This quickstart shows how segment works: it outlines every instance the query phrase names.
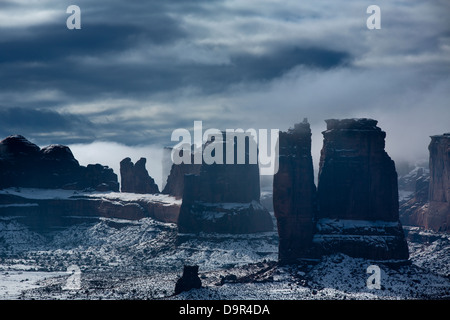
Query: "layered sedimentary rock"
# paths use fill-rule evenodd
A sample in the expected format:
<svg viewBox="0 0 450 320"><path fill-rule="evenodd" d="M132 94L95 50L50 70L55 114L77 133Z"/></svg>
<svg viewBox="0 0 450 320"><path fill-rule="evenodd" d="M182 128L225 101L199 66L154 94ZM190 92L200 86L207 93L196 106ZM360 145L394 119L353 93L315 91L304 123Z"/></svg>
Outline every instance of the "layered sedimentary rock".
<svg viewBox="0 0 450 320"><path fill-rule="evenodd" d="M310 256L314 229L313 220L316 208L316 188L314 182L314 175L312 158L311 153L311 130L309 124L306 119L301 123L297 124L291 129L286 132L280 132L278 141L279 147L279 160L278 172L274 175L273 186L273 204L275 217L277 218L277 224L279 236L279 260L283 263L288 263L294 261L298 258Z"/></svg>
<svg viewBox="0 0 450 320"><path fill-rule="evenodd" d="M0 142L0 188L15 187L56 188L61 188L79 190L90 188L97 190L105 190L118 191L119 186L117 176L109 167L98 164L94 165L80 166L78 162L74 157L71 151L67 146L59 145L51 145L41 149L20 135L14 135L6 138Z"/></svg>
<svg viewBox="0 0 450 320"><path fill-rule="evenodd" d="M429 163L430 167L429 202L429 210L426 219L426 226L427 228L439 231L450 231L450 133L446 133L448 134L432 136L429 146L430 158Z"/></svg>
<svg viewBox="0 0 450 320"><path fill-rule="evenodd" d="M237 140L227 146L234 149L234 160L233 164L226 162L227 144L223 138L223 142L214 141L214 143L218 155L221 149L223 155L222 164L216 163L208 164L204 162L198 175L185 175L183 197L178 224L180 232L185 233L210 232L225 233L249 233L273 230L273 224L269 213L260 203L259 167L257 163L253 164L249 161L250 144L255 142L251 139L246 139L245 160L243 164L237 164Z"/></svg>
<svg viewBox="0 0 450 320"><path fill-rule="evenodd" d="M79 223L96 221L101 218L114 218L128 220L137 220L147 217L163 222L177 223L181 201L166 195L136 195L132 196L117 192L102 193L64 190L33 189L21 188L7 188L0 191L0 219L14 219L37 231L46 231Z"/></svg>
<svg viewBox="0 0 450 320"><path fill-rule="evenodd" d="M449 201L450 197L450 133L432 136L429 146L429 170L423 174L417 175L415 183L416 187L412 197L400 206L400 218L403 224L407 225L424 227L424 228L436 231L450 231L450 205Z"/></svg>
<svg viewBox="0 0 450 320"><path fill-rule="evenodd" d="M372 119L348 119L338 120L326 120L327 130L323 132L324 138L320 161L318 187L318 203L319 209L317 213L316 232L313 239L315 250L319 255L335 252L341 252L352 256L379 260L398 259L402 260L408 258L408 248L399 219L397 175L394 162L384 150L386 134L377 125L377 121Z"/></svg>
<svg viewBox="0 0 450 320"><path fill-rule="evenodd" d="M159 189L153 178L149 174L145 166L146 162L146 158L140 158L134 165L129 157L123 159L120 163L121 185L121 191L124 192L146 194L159 193Z"/></svg>

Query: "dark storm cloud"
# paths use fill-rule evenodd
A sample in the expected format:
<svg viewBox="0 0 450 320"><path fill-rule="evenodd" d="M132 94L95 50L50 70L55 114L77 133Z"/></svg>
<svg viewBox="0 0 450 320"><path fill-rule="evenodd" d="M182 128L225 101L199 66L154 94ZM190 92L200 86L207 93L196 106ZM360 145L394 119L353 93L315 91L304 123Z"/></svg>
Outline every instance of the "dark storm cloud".
<svg viewBox="0 0 450 320"><path fill-rule="evenodd" d="M110 52L119 51L133 46L140 42L154 43L159 44L168 42L182 36L183 32L178 28L167 18L161 18L155 24L144 28L132 25L110 25L96 24L84 25L82 30L78 30L74 32L56 25L41 26L30 36L26 36L15 38L11 38L4 40L0 40L0 44L5 50L0 51L0 63L32 62L39 63L49 63L55 60L57 61L71 56L86 55L99 55Z"/></svg>
<svg viewBox="0 0 450 320"><path fill-rule="evenodd" d="M94 128L92 123L87 119L81 116L77 116L69 114L61 114L52 110L27 109L19 107L13 108L8 108L0 107L0 135L2 138L12 134L20 134L28 136L40 137L40 139L46 140L45 136L52 134L62 140L67 142L70 141L75 142L87 140L83 138L75 138L82 136L92 134ZM68 138L68 135L74 138Z"/></svg>
<svg viewBox="0 0 450 320"><path fill-rule="evenodd" d="M76 92L81 99L85 99L87 94L96 95L106 92L123 93L127 92L140 93L167 91L188 85L197 87L206 92L226 89L232 83L250 80L271 80L299 65L328 68L341 64L349 57L349 53L317 48L301 48L294 46L277 49L265 54L237 53L230 55L230 64L201 64L182 61L145 61L138 63L128 63L102 62L101 57L119 54L124 51L129 51L143 43L150 46L154 45L163 46L186 36L183 30L166 16L145 26L127 25L83 25L83 29L75 32L54 25L42 26L31 36L18 37L0 41L0 45L7 50L0 50L0 64L3 68L2 73L9 81L5 83L4 89L21 87L21 89L58 88L65 92ZM87 68L82 62L82 58L100 57L98 63L91 64Z"/></svg>
<svg viewBox="0 0 450 320"><path fill-rule="evenodd" d="M166 1L78 0L74 3L68 0L10 1L0 4L0 104L9 110L3 113L10 121L3 120L1 127L19 133L22 129L40 139L47 139L54 132L60 132L60 142L106 140L132 145L158 142L169 145L171 130L181 127L189 128L195 120L202 120L207 127L226 128L254 126L285 129L304 116L322 127L324 118L335 117L375 116L386 119L402 119L400 109L417 118L428 119L439 131L448 123L441 111L448 97L449 47L448 2L438 0L432 4L414 0L407 3L400 1L382 2L382 30L370 31L365 28L367 1L287 1L204 0ZM66 30L66 9L70 4L78 4L82 11L82 30ZM35 112L39 123L31 121L25 111ZM12 106L19 107L16 117L12 116ZM58 117L63 125L56 124ZM390 122L393 127L398 120ZM440 88L432 91L425 88Z"/></svg>
<svg viewBox="0 0 450 320"><path fill-rule="evenodd" d="M312 68L326 69L333 68L346 63L350 58L350 53L335 51L322 48L304 48L293 46L271 52L262 56L257 55L243 54L232 57L233 68L239 75L238 80L261 80L259 79L270 80L279 77L298 66L304 66Z"/></svg>

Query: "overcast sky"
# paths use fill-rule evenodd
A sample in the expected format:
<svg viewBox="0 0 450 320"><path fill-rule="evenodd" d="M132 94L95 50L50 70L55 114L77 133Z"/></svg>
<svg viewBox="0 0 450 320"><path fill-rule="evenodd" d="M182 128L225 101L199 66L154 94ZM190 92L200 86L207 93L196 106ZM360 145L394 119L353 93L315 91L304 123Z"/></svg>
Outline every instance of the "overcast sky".
<svg viewBox="0 0 450 320"><path fill-rule="evenodd" d="M429 136L450 131L450 2L446 0L423 1L419 0L320 0L178 0L174 1L138 0L1 0L0 8L0 138L19 133L41 146L53 143L76 145L77 157L84 159L83 147L112 145L116 147L137 148L171 145L170 136L175 128L192 128L194 120L203 120L203 128L275 128L284 131L307 116L313 128L313 152L316 159L322 143L322 132L327 118L370 117L379 120L379 125L387 134L386 142L388 153L397 161L427 159ZM367 6L377 4L381 9L381 30L370 30L366 28ZM67 30L67 7L72 3L81 7L81 30ZM99 163L109 155L97 147Z"/></svg>

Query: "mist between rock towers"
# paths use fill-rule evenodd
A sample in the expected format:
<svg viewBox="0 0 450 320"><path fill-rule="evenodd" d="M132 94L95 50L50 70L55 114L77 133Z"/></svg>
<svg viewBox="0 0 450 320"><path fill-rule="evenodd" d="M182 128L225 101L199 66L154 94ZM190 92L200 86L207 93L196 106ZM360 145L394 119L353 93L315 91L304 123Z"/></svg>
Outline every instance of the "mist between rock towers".
<svg viewBox="0 0 450 320"><path fill-rule="evenodd" d="M207 165L218 164L222 165L245 164L258 164L260 167L260 175L274 175L278 170L277 164L278 152L278 146L277 142L279 129L243 129L229 129L221 130L214 128L207 129L203 132L203 121L194 121L193 132L193 137L190 131L184 128L175 129L172 133L171 138L172 141L180 141L172 148L171 155L172 164L203 164Z"/></svg>

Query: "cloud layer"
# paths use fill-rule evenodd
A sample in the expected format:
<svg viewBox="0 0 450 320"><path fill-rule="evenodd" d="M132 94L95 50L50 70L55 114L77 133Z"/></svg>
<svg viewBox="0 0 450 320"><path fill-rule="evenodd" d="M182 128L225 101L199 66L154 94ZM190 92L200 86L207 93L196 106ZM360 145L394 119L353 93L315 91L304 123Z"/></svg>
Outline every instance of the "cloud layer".
<svg viewBox="0 0 450 320"><path fill-rule="evenodd" d="M367 30L366 25L368 1L227 0L139 1L100 0L96 1L78 0L76 4L81 8L82 30L67 30L65 22L70 1L43 0L39 1L6 0L0 6L0 136L19 133L38 143L90 144L99 141L121 144L125 146L160 145L173 145L169 137L175 128L191 128L194 120L202 120L206 128L276 128L284 130L308 116L314 131L313 151L317 159L325 118L374 117L387 133L387 151L398 161L426 158L429 135L450 131L448 104L450 96L450 27L448 20L450 5L448 1L380 1L382 30Z"/></svg>

